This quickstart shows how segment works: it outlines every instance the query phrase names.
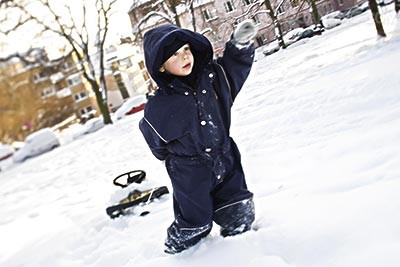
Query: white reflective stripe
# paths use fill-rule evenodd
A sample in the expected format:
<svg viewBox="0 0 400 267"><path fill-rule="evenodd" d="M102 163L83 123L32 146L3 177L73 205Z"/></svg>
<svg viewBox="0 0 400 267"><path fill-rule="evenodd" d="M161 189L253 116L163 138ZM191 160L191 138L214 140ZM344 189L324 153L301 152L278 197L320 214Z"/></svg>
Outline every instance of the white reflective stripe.
<svg viewBox="0 0 400 267"><path fill-rule="evenodd" d="M250 199L246 199L233 203L227 205L219 208L213 212L217 212L225 208L241 203L244 203L248 201L249 200L251 199L249 198Z"/></svg>
<svg viewBox="0 0 400 267"><path fill-rule="evenodd" d="M220 64L216 62L216 63L221 69L223 73L227 84L229 89L230 95L231 103L233 103L232 96L232 90L228 79L226 73L224 69Z"/></svg>
<svg viewBox="0 0 400 267"><path fill-rule="evenodd" d="M201 232L203 232L208 229L209 229L210 225L211 224L207 224L207 225L199 227L191 228L179 228L179 230L192 230L190 231L195 230L201 230Z"/></svg>
<svg viewBox="0 0 400 267"><path fill-rule="evenodd" d="M244 48L246 48L250 47L252 43L250 42L247 43L249 44L244 44L236 43L234 44L236 48L238 48L240 50Z"/></svg>
<svg viewBox="0 0 400 267"><path fill-rule="evenodd" d="M164 139L153 126L144 116L144 119L150 126L160 139L166 143L167 143L167 140Z"/></svg>

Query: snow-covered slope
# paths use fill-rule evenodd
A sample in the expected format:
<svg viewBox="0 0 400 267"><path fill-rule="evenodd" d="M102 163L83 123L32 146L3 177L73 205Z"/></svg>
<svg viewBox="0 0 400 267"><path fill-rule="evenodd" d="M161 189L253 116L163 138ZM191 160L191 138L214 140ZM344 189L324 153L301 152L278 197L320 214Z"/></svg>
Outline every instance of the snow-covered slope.
<svg viewBox="0 0 400 267"><path fill-rule="evenodd" d="M107 267L112 266L227 266L313 267L400 266L400 214L400 77L398 69L400 58L400 33L399 20L390 8L386 8L383 19L388 38L377 39L370 13L364 13L323 34L267 57L257 50L257 60L248 80L234 105L232 134L241 150L249 187L255 193L256 219L254 230L237 237L221 238L216 226L210 235L193 248L173 257L163 253L163 243L167 227L173 218L171 196L167 195L155 203L143 208L151 212L146 217L128 216L110 220L105 213L105 207L125 193L112 185L112 180L117 174L136 169L145 169L148 178L141 186L170 185L164 166L152 156L136 126L143 113L135 114L73 142L66 135L64 144L55 150L17 165L10 166L0 173L0 266L56 267L85 266Z"/></svg>

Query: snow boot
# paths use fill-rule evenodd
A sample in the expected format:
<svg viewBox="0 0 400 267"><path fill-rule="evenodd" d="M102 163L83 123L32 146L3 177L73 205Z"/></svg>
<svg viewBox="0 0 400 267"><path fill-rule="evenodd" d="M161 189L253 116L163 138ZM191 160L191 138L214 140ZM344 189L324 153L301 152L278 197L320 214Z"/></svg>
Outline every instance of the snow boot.
<svg viewBox="0 0 400 267"><path fill-rule="evenodd" d="M224 206L218 209L214 212L213 219L217 224L221 226L220 232L223 237L236 235L247 231L251 229L251 224L255 221L255 216L254 203L252 199L247 199L241 201Z"/></svg>
<svg viewBox="0 0 400 267"><path fill-rule="evenodd" d="M201 227L193 228L178 228L176 221L167 229L167 238L165 242L165 248L164 252L170 254L174 254L179 253L193 246L199 242L203 237L207 236L210 232L212 227L212 223L206 225Z"/></svg>

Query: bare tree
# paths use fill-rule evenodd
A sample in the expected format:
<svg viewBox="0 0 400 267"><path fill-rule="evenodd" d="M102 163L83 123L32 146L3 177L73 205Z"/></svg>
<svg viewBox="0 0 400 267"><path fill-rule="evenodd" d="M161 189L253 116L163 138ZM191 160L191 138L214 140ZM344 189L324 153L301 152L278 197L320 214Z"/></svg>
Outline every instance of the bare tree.
<svg viewBox="0 0 400 267"><path fill-rule="evenodd" d="M377 4L375 0L369 0L369 6L371 10L372 15L374 20L375 25L378 35L384 37L386 36L381 19Z"/></svg>
<svg viewBox="0 0 400 267"><path fill-rule="evenodd" d="M308 2L311 7L311 12L313 21L316 26L319 23L320 19L320 17L316 3L319 0L306 0L306 2Z"/></svg>
<svg viewBox="0 0 400 267"><path fill-rule="evenodd" d="M284 49L287 47L283 39L283 36L281 26L278 19L277 18L277 13L272 7L270 0L265 0L264 3L266 7L269 12L268 13L273 22L275 31L275 36L277 37L279 44L279 46L283 48ZM278 10L285 0L283 0L279 2L275 10Z"/></svg>
<svg viewBox="0 0 400 267"><path fill-rule="evenodd" d="M182 28L182 24L179 17L179 6L188 13L191 25L194 31L197 31L196 22L194 8L194 0L177 0L159 1L161 0L150 1L144 5L141 1L137 0L133 2L132 9L137 9L137 12L132 12L132 16L134 21L136 22L133 28L132 32L134 36L134 42L139 44L142 40L142 31L148 28L147 22L155 18L159 19L159 23L166 22L174 24Z"/></svg>
<svg viewBox="0 0 400 267"><path fill-rule="evenodd" d="M163 4L165 9L171 12L172 12L172 16L174 17L174 22L175 20L176 25L180 27L181 25L179 18L179 15L177 11L177 7L181 4L185 4L186 1L176 0L168 0L166 1L161 1Z"/></svg>
<svg viewBox="0 0 400 267"><path fill-rule="evenodd" d="M399 13L400 9L400 0L396 0L394 1L395 9L396 13Z"/></svg>
<svg viewBox="0 0 400 267"><path fill-rule="evenodd" d="M18 32L22 26L29 22L33 22L41 28L41 34L47 33L51 33L63 40L68 45L77 58L83 75L90 85L96 97L96 101L103 116L104 123L108 124L112 123L108 107L107 100L106 86L104 74L104 56L105 50L104 46L108 31L109 23L109 19L112 14L113 6L117 0L85 0L79 1L80 5L66 1L62 4L49 0L38 0L34 1L22 0L4 0L0 3L1 11L8 13L9 11L18 12L20 19L7 29L2 29L1 32L6 35L13 31ZM89 27L92 21L97 22L93 29ZM80 16L76 16L76 12L80 12ZM98 57L98 61L95 60L94 55Z"/></svg>
<svg viewBox="0 0 400 267"><path fill-rule="evenodd" d="M190 20L192 25L193 31L197 31L196 26L196 21L194 9L194 0L189 0L191 1L187 1L186 6L187 12L188 10Z"/></svg>

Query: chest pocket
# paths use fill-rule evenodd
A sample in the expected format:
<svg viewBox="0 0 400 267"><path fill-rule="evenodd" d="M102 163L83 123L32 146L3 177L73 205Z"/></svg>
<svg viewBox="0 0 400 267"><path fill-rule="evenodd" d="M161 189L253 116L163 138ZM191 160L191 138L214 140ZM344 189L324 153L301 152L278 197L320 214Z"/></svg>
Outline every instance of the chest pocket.
<svg viewBox="0 0 400 267"><path fill-rule="evenodd" d="M194 127L194 122L198 121L197 114L197 110L192 96L175 94L166 96L157 100L157 102L152 105L152 110L151 123L163 139L168 143L179 138L191 133Z"/></svg>

